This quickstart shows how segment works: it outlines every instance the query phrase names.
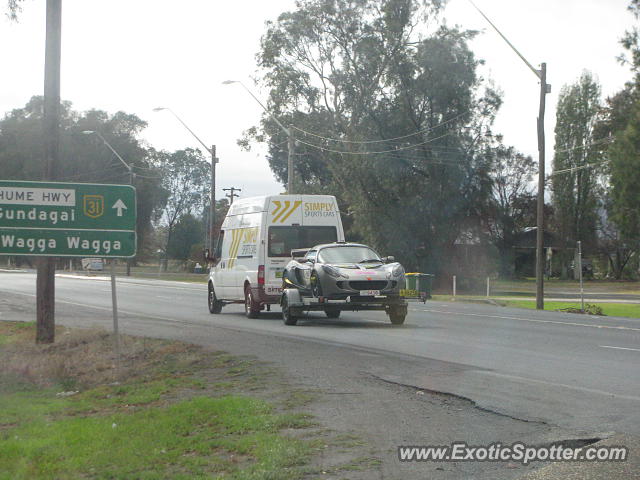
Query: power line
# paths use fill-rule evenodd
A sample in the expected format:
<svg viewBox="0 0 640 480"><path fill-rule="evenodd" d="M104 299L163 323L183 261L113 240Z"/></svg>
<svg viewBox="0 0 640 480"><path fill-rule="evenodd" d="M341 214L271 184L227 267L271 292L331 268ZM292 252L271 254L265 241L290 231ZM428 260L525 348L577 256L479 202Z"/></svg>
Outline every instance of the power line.
<svg viewBox="0 0 640 480"><path fill-rule="evenodd" d="M308 146L324 151L341 154L364 155L370 155L396 152L405 150L409 150L432 142L451 135L454 133L450 132L441 136L430 139L426 141L402 147L397 147L393 149L389 150L379 151L373 151L357 152L336 150L313 144L296 139L296 141Z"/></svg>
<svg viewBox="0 0 640 480"><path fill-rule="evenodd" d="M560 153L564 153L576 150L585 149L595 145L610 143L612 143L615 139L612 137L604 139L603 139L589 143L589 144L571 148L560 150L558 150L554 151L554 154Z"/></svg>
<svg viewBox="0 0 640 480"><path fill-rule="evenodd" d="M610 162L610 159L609 159L598 162L594 162L580 166L574 167L569 168L555 171L549 175L550 177L556 175L566 173L583 169L592 168Z"/></svg>
<svg viewBox="0 0 640 480"><path fill-rule="evenodd" d="M429 132L447 124L470 112L470 109L469 109L437 125L402 136L387 139L358 141L332 138L323 136L315 133L306 131L293 125L290 127L307 135L322 139L328 141L356 144L369 144L390 142L407 138Z"/></svg>

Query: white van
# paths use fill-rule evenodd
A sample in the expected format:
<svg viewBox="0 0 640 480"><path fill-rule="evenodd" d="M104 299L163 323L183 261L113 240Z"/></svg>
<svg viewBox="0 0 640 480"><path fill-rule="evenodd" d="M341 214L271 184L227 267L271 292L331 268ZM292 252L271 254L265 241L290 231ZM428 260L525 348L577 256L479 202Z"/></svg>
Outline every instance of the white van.
<svg viewBox="0 0 640 480"><path fill-rule="evenodd" d="M254 319L264 309L270 310L270 305L279 303L282 292L282 275L284 268L290 260L292 250L344 240L344 232L338 207L335 197L326 195L275 195L239 199L232 204L223 223L215 252L209 259L213 264L209 272L208 287L208 305L211 313L220 313L223 306L230 303L245 303L246 316Z"/></svg>

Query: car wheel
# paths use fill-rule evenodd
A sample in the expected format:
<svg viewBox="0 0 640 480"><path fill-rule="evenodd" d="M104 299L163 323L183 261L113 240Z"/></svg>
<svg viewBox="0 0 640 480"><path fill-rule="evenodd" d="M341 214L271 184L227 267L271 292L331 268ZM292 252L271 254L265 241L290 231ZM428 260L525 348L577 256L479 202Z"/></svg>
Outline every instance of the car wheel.
<svg viewBox="0 0 640 480"><path fill-rule="evenodd" d="M255 303L251 289L248 285L245 289L245 313L248 318L258 318L260 311L259 307L256 308L256 303Z"/></svg>
<svg viewBox="0 0 640 480"><path fill-rule="evenodd" d="M288 300L286 296L282 299L282 314L283 320L285 325L297 325L297 316L293 315L289 307Z"/></svg>
<svg viewBox="0 0 640 480"><path fill-rule="evenodd" d="M312 272L310 279L311 292L314 297L321 297L322 295L322 289L320 284L320 280L315 272Z"/></svg>
<svg viewBox="0 0 640 480"><path fill-rule="evenodd" d="M217 314L221 313L223 305L221 301L217 299L213 286L209 284L208 291L208 306L210 314Z"/></svg>
<svg viewBox="0 0 640 480"><path fill-rule="evenodd" d="M341 311L339 310L331 309L327 309L329 310L325 310L325 315L328 317L326 318L336 319L340 317Z"/></svg>

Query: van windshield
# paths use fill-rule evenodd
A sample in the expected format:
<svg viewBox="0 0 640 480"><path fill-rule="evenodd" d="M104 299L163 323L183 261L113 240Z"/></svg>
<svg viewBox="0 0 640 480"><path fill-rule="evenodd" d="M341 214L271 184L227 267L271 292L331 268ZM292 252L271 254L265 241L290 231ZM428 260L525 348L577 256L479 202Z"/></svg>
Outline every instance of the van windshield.
<svg viewBox="0 0 640 480"><path fill-rule="evenodd" d="M291 249L309 248L319 244L337 242L337 230L335 226L270 226L268 232L268 257L291 257Z"/></svg>

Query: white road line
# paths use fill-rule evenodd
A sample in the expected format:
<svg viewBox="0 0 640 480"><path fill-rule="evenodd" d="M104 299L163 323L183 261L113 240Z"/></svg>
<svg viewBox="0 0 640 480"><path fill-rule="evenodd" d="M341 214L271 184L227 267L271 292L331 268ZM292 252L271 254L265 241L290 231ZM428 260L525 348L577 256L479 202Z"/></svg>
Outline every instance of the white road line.
<svg viewBox="0 0 640 480"><path fill-rule="evenodd" d="M640 401L640 397L631 395L619 394L602 390L554 382L551 382L508 374L503 374L491 371L484 371L480 370L473 373L484 375L502 378L529 383L535 383L564 388L576 391L585 392L628 400L636 401Z"/></svg>
<svg viewBox="0 0 640 480"><path fill-rule="evenodd" d="M517 317L482 314L467 313L447 311L437 310L429 310L423 309L422 311L426 312L441 313L455 315L472 316L520 321L536 323L545 323L592 328L605 329L611 329L632 331L636 331L640 332L640 328L627 327L621 326L603 325L585 324L573 322L566 322L549 320L529 319Z"/></svg>
<svg viewBox="0 0 640 480"><path fill-rule="evenodd" d="M634 348L621 347L611 346L600 345L601 348L605 348L621 350L636 351L640 352L640 349Z"/></svg>

